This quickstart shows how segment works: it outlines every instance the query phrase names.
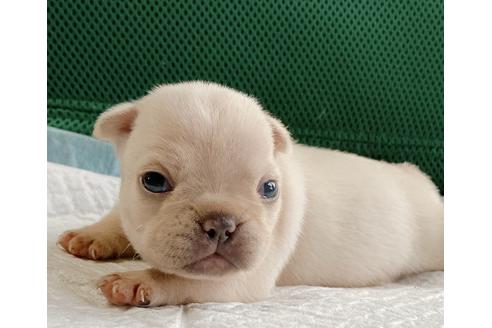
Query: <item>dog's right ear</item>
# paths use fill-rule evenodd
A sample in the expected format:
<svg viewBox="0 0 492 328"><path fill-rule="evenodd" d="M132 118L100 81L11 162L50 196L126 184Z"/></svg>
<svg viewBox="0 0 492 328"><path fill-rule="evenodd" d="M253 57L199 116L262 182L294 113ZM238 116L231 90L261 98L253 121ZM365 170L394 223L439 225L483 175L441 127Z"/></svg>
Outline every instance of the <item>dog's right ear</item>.
<svg viewBox="0 0 492 328"><path fill-rule="evenodd" d="M122 144L128 137L133 128L136 117L138 113L136 108L133 103L125 102L127 103L121 103L114 106L102 113L98 118L94 125L93 136L97 138L111 142L116 148L120 148Z"/></svg>

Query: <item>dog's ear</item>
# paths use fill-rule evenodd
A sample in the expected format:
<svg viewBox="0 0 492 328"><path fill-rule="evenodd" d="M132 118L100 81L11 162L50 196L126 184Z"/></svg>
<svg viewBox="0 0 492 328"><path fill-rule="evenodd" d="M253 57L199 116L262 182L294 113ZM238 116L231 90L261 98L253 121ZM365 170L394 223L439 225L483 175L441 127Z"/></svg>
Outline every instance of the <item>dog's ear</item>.
<svg viewBox="0 0 492 328"><path fill-rule="evenodd" d="M100 115L94 125L93 136L97 138L111 142L118 150L121 146L128 137L133 128L135 119L136 119L138 112L133 103L126 102L115 105L104 112Z"/></svg>
<svg viewBox="0 0 492 328"><path fill-rule="evenodd" d="M272 135L274 143L275 152L290 153L292 149L292 144L293 142L289 132L285 126L283 125L281 121L267 114L267 118L272 128Z"/></svg>

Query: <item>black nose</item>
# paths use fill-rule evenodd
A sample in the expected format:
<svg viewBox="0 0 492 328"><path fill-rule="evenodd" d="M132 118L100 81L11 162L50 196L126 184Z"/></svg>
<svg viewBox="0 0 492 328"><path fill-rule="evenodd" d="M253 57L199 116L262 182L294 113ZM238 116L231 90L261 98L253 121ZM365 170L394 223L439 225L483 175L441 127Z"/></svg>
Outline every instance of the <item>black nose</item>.
<svg viewBox="0 0 492 328"><path fill-rule="evenodd" d="M219 243L223 243L232 236L236 228L235 220L231 216L219 213L212 213L207 215L201 224L203 230L207 236L211 240L218 240Z"/></svg>

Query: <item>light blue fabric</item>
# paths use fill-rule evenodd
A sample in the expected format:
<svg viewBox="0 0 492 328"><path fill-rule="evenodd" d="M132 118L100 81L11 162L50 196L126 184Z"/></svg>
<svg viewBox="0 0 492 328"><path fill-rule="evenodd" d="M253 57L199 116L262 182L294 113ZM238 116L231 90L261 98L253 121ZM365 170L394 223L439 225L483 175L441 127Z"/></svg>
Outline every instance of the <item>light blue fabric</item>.
<svg viewBox="0 0 492 328"><path fill-rule="evenodd" d="M47 147L48 161L56 163L92 171L103 174L115 176L119 176L119 164L111 144L84 135L50 127L48 127L47 136Z"/></svg>

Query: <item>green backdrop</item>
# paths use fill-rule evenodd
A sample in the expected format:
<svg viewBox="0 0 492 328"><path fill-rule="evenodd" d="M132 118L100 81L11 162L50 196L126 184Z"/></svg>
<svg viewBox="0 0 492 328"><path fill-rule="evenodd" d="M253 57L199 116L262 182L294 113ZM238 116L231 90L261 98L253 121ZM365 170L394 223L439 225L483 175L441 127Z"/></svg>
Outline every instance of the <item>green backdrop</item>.
<svg viewBox="0 0 492 328"><path fill-rule="evenodd" d="M397 162L406 161L414 162L430 175L443 193L443 2L433 0L275 1L271 0L255 1L170 1L48 0L48 125L90 135L96 116L111 104L139 97L156 84L198 79L219 82L256 96L267 109L286 123L296 139L303 143L349 151L374 158Z"/></svg>

